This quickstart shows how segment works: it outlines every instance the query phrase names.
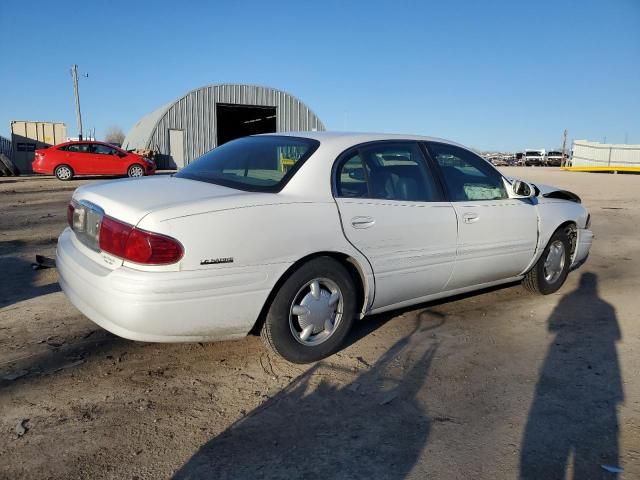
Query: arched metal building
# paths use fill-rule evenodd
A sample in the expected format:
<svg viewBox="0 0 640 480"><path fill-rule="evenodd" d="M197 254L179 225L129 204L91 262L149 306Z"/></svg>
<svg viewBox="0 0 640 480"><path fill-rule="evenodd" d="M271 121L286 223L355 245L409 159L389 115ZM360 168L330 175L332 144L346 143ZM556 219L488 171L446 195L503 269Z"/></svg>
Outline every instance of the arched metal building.
<svg viewBox="0 0 640 480"><path fill-rule="evenodd" d="M181 168L207 151L230 140L247 135L272 132L324 130L324 126L318 118L302 101L283 91L266 87L237 84L221 84L206 86L192 91L175 101L161 107L144 117L129 131L122 145L127 149L150 149L155 151L158 168Z"/></svg>

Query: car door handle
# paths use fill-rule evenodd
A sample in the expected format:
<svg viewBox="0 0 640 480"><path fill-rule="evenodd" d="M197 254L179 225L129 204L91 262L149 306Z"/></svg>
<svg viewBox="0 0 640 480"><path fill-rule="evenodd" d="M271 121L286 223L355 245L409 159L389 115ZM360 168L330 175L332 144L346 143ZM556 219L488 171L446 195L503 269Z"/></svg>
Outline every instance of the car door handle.
<svg viewBox="0 0 640 480"><path fill-rule="evenodd" d="M464 223L472 223L476 222L479 218L479 214L477 213L468 212L463 214L463 219Z"/></svg>
<svg viewBox="0 0 640 480"><path fill-rule="evenodd" d="M372 227L375 223L375 219L371 217L365 216L359 216L351 219L351 223L354 228L365 229L363 228L368 228Z"/></svg>

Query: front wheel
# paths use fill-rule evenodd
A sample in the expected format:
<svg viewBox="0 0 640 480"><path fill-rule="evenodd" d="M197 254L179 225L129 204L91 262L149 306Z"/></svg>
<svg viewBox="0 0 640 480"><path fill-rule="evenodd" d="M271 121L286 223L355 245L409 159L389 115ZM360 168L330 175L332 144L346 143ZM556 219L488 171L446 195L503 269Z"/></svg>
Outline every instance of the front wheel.
<svg viewBox="0 0 640 480"><path fill-rule="evenodd" d="M328 257L315 258L303 265L290 276L281 286L275 296L267 314L261 333L264 342L277 354L294 363L307 363L319 360L336 352L342 344L354 321L357 305L357 296L353 281L347 270L339 262Z"/></svg>
<svg viewBox="0 0 640 480"><path fill-rule="evenodd" d="M127 173L129 177L140 177L144 176L144 170L142 166L135 164L131 166L130 166Z"/></svg>
<svg viewBox="0 0 640 480"><path fill-rule="evenodd" d="M560 289L567 277L571 262L571 241L565 230L558 230L552 236L540 258L534 266L526 275L522 283L525 288L532 292L545 295L553 293Z"/></svg>

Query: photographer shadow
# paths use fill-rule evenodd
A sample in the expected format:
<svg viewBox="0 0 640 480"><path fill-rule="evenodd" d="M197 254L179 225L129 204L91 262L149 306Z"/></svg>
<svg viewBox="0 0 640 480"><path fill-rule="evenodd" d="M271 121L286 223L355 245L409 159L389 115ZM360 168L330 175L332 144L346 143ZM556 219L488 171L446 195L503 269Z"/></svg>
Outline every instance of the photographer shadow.
<svg viewBox="0 0 640 480"><path fill-rule="evenodd" d="M622 338L615 310L611 305L599 297L597 274L583 273L578 288L563 297L549 318L549 330L556 334L550 345L542 368L524 434L520 460L520 479L561 479L573 470L573 479L601 478L604 473L609 478L616 478L606 472L601 465L618 467L619 457L617 406L625 400L616 343Z"/></svg>

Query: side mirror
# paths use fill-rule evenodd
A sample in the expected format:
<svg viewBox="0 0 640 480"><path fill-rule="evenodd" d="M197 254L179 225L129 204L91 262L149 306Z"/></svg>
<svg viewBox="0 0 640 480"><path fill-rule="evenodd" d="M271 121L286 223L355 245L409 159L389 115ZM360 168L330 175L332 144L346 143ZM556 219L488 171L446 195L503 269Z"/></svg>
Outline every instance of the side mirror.
<svg viewBox="0 0 640 480"><path fill-rule="evenodd" d="M520 197L524 197L529 198L535 196L534 188L526 182L519 180L515 180L512 185L512 187L514 194Z"/></svg>

